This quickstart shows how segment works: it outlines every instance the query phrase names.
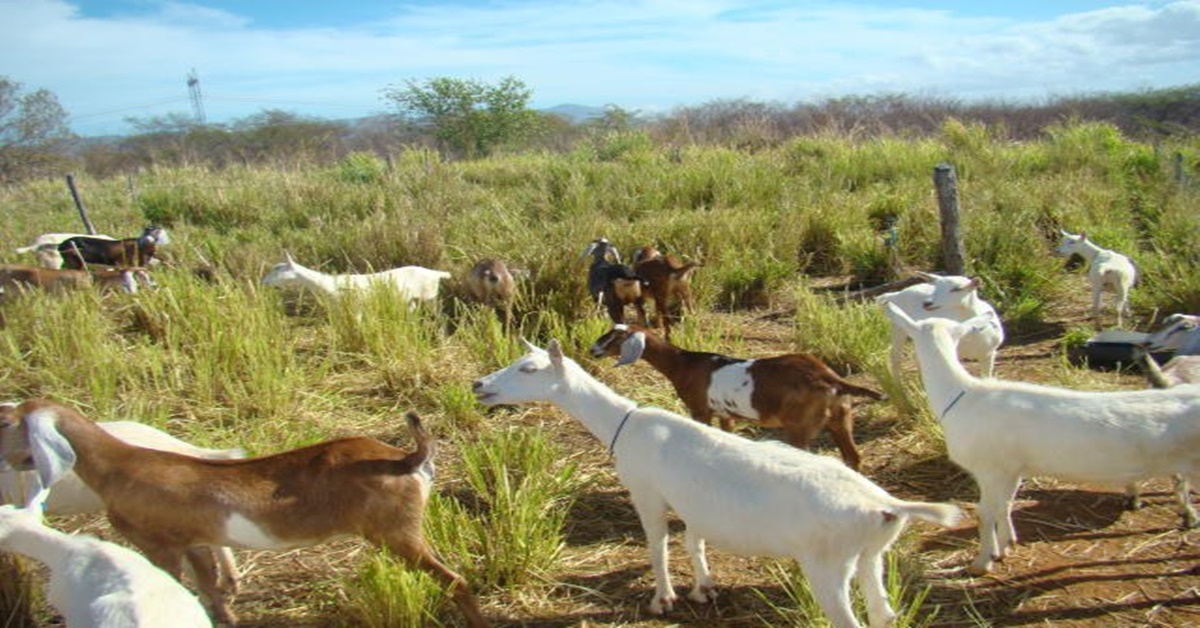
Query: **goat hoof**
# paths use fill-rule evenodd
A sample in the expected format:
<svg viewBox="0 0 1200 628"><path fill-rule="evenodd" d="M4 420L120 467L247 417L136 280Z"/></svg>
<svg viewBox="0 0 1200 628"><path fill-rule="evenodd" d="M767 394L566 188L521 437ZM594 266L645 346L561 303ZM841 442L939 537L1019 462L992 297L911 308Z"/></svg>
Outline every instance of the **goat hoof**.
<svg viewBox="0 0 1200 628"><path fill-rule="evenodd" d="M676 596L671 596L667 597L657 598L650 603L649 609L652 614L659 615L673 610L674 603L677 599Z"/></svg>
<svg viewBox="0 0 1200 628"><path fill-rule="evenodd" d="M715 602L718 596L718 593L713 585L704 585L698 586L689 594L689 599L698 603L704 603Z"/></svg>
<svg viewBox="0 0 1200 628"><path fill-rule="evenodd" d="M976 562L968 566L967 571L971 576L979 577L987 575L991 570L993 563L992 559L981 564Z"/></svg>

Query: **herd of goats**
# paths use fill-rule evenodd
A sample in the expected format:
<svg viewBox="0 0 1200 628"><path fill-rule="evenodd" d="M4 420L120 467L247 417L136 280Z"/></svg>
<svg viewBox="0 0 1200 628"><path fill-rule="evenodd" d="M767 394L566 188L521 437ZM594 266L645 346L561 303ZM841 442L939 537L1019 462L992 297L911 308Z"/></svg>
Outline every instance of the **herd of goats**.
<svg viewBox="0 0 1200 628"><path fill-rule="evenodd" d="M687 597L702 604L717 597L704 552L707 541L734 554L792 557L801 563L817 602L835 626L860 626L851 606L851 580L857 580L872 627L889 626L895 619L883 581L883 556L911 518L951 527L963 514L955 505L900 500L861 474L853 432L853 398L884 399L879 392L846 380L815 356L801 352L751 360L673 346L670 331L691 304L690 278L699 266L644 246L624 265L615 246L602 237L589 244L580 259L591 257L586 288L614 323L591 347L591 357L613 356L621 366L643 359L670 381L691 418L629 400L590 375L551 341L473 383L473 393L482 405L552 402L579 421L606 447L643 527L655 580L651 613L670 612L678 599L667 567L668 512L682 518L695 581ZM407 415L417 449L405 451L366 437L338 439L255 459L239 450L201 449L136 421L93 422L69 406L41 399L0 404L0 486L9 505L0 507L0 548L32 557L50 568L47 598L70 626L205 626L237 623L230 605L238 587L238 564L229 548L280 549L312 545L340 535L358 535L438 578L472 627L489 625L466 581L441 562L422 536L421 521L433 485L435 444L414 412ZM1197 525L1189 484L1200 479L1200 386L1200 316L1175 314L1145 340L1144 355L1174 355L1164 368L1146 356L1153 387L1142 390L1084 392L991 377L1004 332L998 313L979 296L977 279L918 272L921 282L876 298L892 326L891 373L899 378L904 346L911 340L931 411L942 426L949 456L978 482L979 552L967 571L984 575L1017 544L1010 508L1023 477L1040 476L1123 486L1135 508L1139 481L1172 476L1185 528ZM18 251L36 254L38 266L0 265L0 302L29 290L56 290L91 285L133 292L154 285L149 272L157 247L168 242L166 230L150 226L136 239L48 233ZM302 266L289 255L262 278L263 285L297 287L331 296L386 285L412 304L436 299L447 272L411 266L370 274L328 274ZM1127 257L1064 231L1058 254L1086 259L1096 318L1102 293L1114 292L1118 327L1137 271ZM516 290L514 275L502 261L487 259L472 266L464 282L474 299L501 307L508 323ZM84 535L67 535L45 525L42 516L101 512L140 553ZM732 433L735 419L780 429L783 441L754 441ZM807 452L810 440L828 430L843 460ZM199 599L178 583L185 566L192 572ZM978 361L983 376L973 376L962 360ZM636 322L626 323L626 307L637 308ZM647 318L646 301L654 302L655 325Z"/></svg>

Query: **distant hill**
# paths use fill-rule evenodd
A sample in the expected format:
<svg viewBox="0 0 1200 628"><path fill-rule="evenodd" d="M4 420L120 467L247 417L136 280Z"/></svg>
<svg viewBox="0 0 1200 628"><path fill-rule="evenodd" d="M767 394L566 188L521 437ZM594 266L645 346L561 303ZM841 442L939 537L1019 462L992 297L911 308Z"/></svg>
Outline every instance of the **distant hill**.
<svg viewBox="0 0 1200 628"><path fill-rule="evenodd" d="M602 117L606 110L602 107L573 104L561 104L546 109L542 109L543 112L559 116L573 123L585 122L592 119Z"/></svg>

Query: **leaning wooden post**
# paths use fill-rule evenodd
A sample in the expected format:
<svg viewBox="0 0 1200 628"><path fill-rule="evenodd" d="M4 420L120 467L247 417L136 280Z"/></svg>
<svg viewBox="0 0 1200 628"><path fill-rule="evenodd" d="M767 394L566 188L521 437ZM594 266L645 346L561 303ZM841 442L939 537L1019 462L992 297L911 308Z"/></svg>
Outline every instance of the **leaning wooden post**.
<svg viewBox="0 0 1200 628"><path fill-rule="evenodd" d="M934 180L940 213L942 238L942 260L945 272L954 275L965 275L965 257L963 240L960 232L959 211L957 193L956 172L953 164L941 163L934 167Z"/></svg>
<svg viewBox="0 0 1200 628"><path fill-rule="evenodd" d="M66 181L75 204L88 234L93 236L97 233L88 216L86 208L77 190L72 174L66 174Z"/></svg>

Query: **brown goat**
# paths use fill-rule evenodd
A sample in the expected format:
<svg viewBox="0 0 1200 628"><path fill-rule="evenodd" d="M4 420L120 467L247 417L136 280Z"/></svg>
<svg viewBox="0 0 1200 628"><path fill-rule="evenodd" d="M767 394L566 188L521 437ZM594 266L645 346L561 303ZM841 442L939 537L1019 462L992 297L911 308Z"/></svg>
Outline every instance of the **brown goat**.
<svg viewBox="0 0 1200 628"><path fill-rule="evenodd" d="M12 299L24 291L35 289L57 292L84 288L94 285L104 291L121 291L131 293L137 293L139 286L153 287L154 283L143 268L95 268L87 271L72 269L56 269L19 265L0 265L0 300Z"/></svg>
<svg viewBox="0 0 1200 628"><path fill-rule="evenodd" d="M684 262L672 255L664 255L652 246L645 246L634 252L633 259L633 270L647 285L647 295L655 303L655 314L658 324L663 328L665 337L670 340L671 326L678 321L684 308L691 310L693 305L690 287L691 274L703 264L696 262Z"/></svg>
<svg viewBox="0 0 1200 628"><path fill-rule="evenodd" d="M14 298L22 292L33 289L38 289L54 292L59 292L87 287L92 284L91 274L81 270L53 269L22 265L0 265L0 299L7 300Z"/></svg>
<svg viewBox="0 0 1200 628"><path fill-rule="evenodd" d="M512 304L516 294L516 286L513 276L503 261L488 258L480 260L468 272L465 283L470 294L477 302L497 306L502 306L504 310L504 322L507 327L511 321Z"/></svg>
<svg viewBox="0 0 1200 628"><path fill-rule="evenodd" d="M209 460L137 447L115 438L71 408L43 399L0 408L0 453L15 470L36 469L45 487L73 465L76 474L104 501L111 524L160 568L178 579L185 555L195 568L200 592L210 600L217 622L236 623L225 592L218 587L209 548L222 546L275 549L309 546L340 535L357 534L434 576L446 586L471 626L488 625L465 581L437 559L421 534L421 523L432 484L434 442L413 412L407 416L418 447L412 454L370 438L343 438L260 458L233 460Z"/></svg>
<svg viewBox="0 0 1200 628"><path fill-rule="evenodd" d="M693 417L703 423L710 425L713 417L719 418L722 430L732 431L733 419L752 421L764 426L781 428L785 442L806 450L812 438L823 428L829 431L846 464L857 471L861 459L853 440L853 412L850 396L883 399L882 394L846 381L812 354L796 353L760 359L739 359L713 353L688 351L674 346L650 330L636 325L617 325L594 342L590 352L594 357L619 356L618 365L626 365L642 358L669 379L678 395Z"/></svg>

